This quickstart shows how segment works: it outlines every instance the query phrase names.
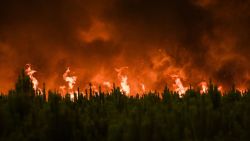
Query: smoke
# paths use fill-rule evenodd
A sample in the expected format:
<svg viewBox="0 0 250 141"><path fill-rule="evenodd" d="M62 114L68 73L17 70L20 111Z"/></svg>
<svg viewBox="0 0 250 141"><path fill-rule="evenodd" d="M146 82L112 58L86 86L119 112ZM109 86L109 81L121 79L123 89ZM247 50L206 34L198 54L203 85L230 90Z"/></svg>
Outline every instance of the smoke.
<svg viewBox="0 0 250 141"><path fill-rule="evenodd" d="M249 59L250 44L249 39L250 31L249 27L250 23L249 16L250 1L246 0L235 1L231 0L167 0L112 0L105 2L98 0L27 0L23 1L15 0L1 0L0 7L0 90L5 91L12 88L20 69L27 63L33 64L33 68L38 71L36 75L40 82L45 82L49 88L56 89L64 83L61 77L68 65L79 79L76 85L84 87L89 82L102 83L106 81L117 83L119 82L115 68L128 67L126 72L132 93L138 90L142 82L147 89L160 89L167 85L171 86L174 82L171 75L179 75L185 85L191 84L196 85L202 81L211 79L224 87L229 87L234 84L240 86L249 87Z"/></svg>

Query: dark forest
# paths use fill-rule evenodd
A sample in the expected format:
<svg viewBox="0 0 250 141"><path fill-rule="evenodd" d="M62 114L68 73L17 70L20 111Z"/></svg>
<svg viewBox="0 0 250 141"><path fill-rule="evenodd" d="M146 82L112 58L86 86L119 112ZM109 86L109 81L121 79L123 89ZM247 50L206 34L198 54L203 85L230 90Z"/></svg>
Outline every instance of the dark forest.
<svg viewBox="0 0 250 141"><path fill-rule="evenodd" d="M103 92L100 87L98 92L93 91L90 84L89 89L85 90L84 94L79 91L73 94L76 96L72 100L69 93L62 97L58 92L46 91L44 83L42 91L35 91L33 88L33 83L23 70L18 78L14 89L9 91L8 95L1 94L0 99L0 139L5 141L10 140L79 140L102 140L106 141L115 140L141 140L145 141L160 140L202 140L206 141L213 140L226 140L230 141L239 140L248 140L250 128L250 91L241 92L232 87L230 91L222 94L215 85L210 82L207 93L202 93L190 88L186 92L182 97L177 93L169 90L167 85L163 92L154 91L146 93L142 96L129 97L120 91L120 88L114 85L112 91L108 93Z"/></svg>

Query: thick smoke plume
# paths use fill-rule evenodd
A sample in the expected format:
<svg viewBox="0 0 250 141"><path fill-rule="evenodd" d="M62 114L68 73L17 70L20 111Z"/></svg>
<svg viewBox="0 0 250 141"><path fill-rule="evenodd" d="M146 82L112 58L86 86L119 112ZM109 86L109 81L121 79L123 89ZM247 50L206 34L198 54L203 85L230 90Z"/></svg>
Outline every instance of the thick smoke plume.
<svg viewBox="0 0 250 141"><path fill-rule="evenodd" d="M50 89L56 89L63 84L62 74L68 66L74 71L78 78L77 85L84 88L89 82L96 83L119 83L117 76L116 68L128 67L122 73L128 76L128 83L131 87L132 92L140 91L140 85L144 84L147 90L161 89L166 85L172 86L175 81L170 75L178 75L185 85L196 85L203 81L211 79L225 88L230 88L234 83L237 87L246 88L250 86L249 76L250 64L249 60L250 54L250 27L250 0L244 0L162 0L112 0L106 1L94 0L0 0L0 90L5 91L12 88L20 70L25 64L30 63L37 71L36 76L41 82L45 82Z"/></svg>

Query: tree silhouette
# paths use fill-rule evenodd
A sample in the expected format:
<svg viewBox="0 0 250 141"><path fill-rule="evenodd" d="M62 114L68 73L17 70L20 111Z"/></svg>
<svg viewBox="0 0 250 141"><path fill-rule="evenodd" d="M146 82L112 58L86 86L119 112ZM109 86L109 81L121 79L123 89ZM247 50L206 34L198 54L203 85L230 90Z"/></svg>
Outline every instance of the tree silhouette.
<svg viewBox="0 0 250 141"><path fill-rule="evenodd" d="M0 96L0 140L84 140L88 141L99 140L156 140L169 140L173 141L186 140L249 140L250 122L250 92L246 90L243 94L233 86L231 90L222 95L218 90L217 86L210 82L208 92L203 94L191 88L181 97L175 92L171 91L166 86L163 92L151 91L142 96L132 97L128 97L121 92L120 88L114 85L111 92L103 92L99 86L99 92L94 92L91 83L89 88L85 92L81 92L79 87L74 95L74 99L71 99L69 94L63 97L59 93L51 91L46 91L44 83L41 94L36 94L33 88L31 81L22 69L17 81L14 90L10 90L8 94Z"/></svg>

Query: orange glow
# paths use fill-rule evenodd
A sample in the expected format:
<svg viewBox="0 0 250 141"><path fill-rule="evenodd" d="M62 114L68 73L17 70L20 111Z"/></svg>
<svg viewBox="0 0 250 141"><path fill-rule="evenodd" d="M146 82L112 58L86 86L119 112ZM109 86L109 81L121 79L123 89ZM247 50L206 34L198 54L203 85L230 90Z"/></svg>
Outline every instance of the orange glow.
<svg viewBox="0 0 250 141"><path fill-rule="evenodd" d="M80 32L80 37L83 41L87 42L91 42L95 40L102 40L106 41L110 39L110 35L108 31L107 26L106 24L102 22L97 20L93 20L92 24L89 30L88 31L84 31Z"/></svg>
<svg viewBox="0 0 250 141"><path fill-rule="evenodd" d="M103 85L108 88L111 88L112 85L111 84L109 81L105 81L104 83L103 81Z"/></svg>
<svg viewBox="0 0 250 141"><path fill-rule="evenodd" d="M126 76L121 76L121 90L125 92L126 95L130 94L130 86L129 86L127 81L128 79L128 77Z"/></svg>
<svg viewBox="0 0 250 141"><path fill-rule="evenodd" d="M208 87L207 82L204 81L199 84L199 85L201 88L200 93L203 94L201 93L206 93L208 91Z"/></svg>
<svg viewBox="0 0 250 141"><path fill-rule="evenodd" d="M223 92L223 88L220 84L220 86L218 86L218 91Z"/></svg>
<svg viewBox="0 0 250 141"><path fill-rule="evenodd" d="M181 80L178 75L171 75L173 79L174 77L175 79L175 84L173 84L173 88L174 87L176 92L178 93L180 97L182 97L183 93L184 95L187 90L187 87L184 87L181 81Z"/></svg>
<svg viewBox="0 0 250 141"><path fill-rule="evenodd" d="M65 95L67 93L71 94L70 95L70 98L73 99L74 97L74 91L73 89L76 82L77 78L76 76L70 76L70 69L69 66L63 75L63 77L64 81L68 83L68 89L66 90L67 87L64 85L59 87L59 90L60 88L62 94Z"/></svg>
<svg viewBox="0 0 250 141"><path fill-rule="evenodd" d="M42 6L48 1L37 4L33 3L22 3L21 8L19 3L6 1L5 8L1 8L0 56L0 92L8 93L8 89L14 89L18 72L28 61L37 67L39 75L29 67L28 72L36 91L44 81L47 90L60 90L64 93L74 91L77 85L84 91L89 88L89 82L105 91L111 91L113 83L126 93L133 96L138 93L153 90L162 91L166 85L172 90L182 94L186 92L186 86L195 84L194 89L200 88L202 93L206 92L207 86L199 83L204 80L211 79L223 86L223 92L228 91L233 84L246 88L250 88L250 63L249 59L250 43L248 39L250 31L249 27L250 5L248 1L240 2L235 1L229 2L214 0L159 1L153 4L142 0L129 0L125 2L111 0L104 3L97 1L85 1L77 0L70 2L66 1L52 2L50 6ZM78 77L72 76L67 69L63 78L61 78L67 66L74 69ZM123 67L122 72L117 76L117 72L113 69ZM177 77L171 78L174 73ZM25 20L20 19L22 16Z"/></svg>
<svg viewBox="0 0 250 141"><path fill-rule="evenodd" d="M38 89L38 80L33 76L35 72L36 74L36 71L31 69L31 64L26 64L26 68L27 67L25 71L26 73L29 77L32 82L33 86L33 89L36 90Z"/></svg>
<svg viewBox="0 0 250 141"><path fill-rule="evenodd" d="M68 67L66 71L63 75L63 78L68 84L69 89L72 90L76 82L77 78L76 76L69 76L70 70Z"/></svg>
<svg viewBox="0 0 250 141"><path fill-rule="evenodd" d="M65 95L67 91L66 90L66 86L62 85L64 86L60 86L59 89L61 93L61 94Z"/></svg>
<svg viewBox="0 0 250 141"><path fill-rule="evenodd" d="M245 93L243 92L247 91L247 89L243 87L240 87L236 89L242 93Z"/></svg>
<svg viewBox="0 0 250 141"><path fill-rule="evenodd" d="M130 93L130 85L129 87L127 80L128 82L128 76L127 75L123 75L122 72L124 69L128 69L128 67L122 67L118 69L114 69L116 70L118 74L118 78L119 78L121 82L120 83L122 92L125 92L126 95L129 95Z"/></svg>
<svg viewBox="0 0 250 141"><path fill-rule="evenodd" d="M145 84L141 83L141 87L143 92L145 92L146 91Z"/></svg>
<svg viewBox="0 0 250 141"><path fill-rule="evenodd" d="M139 94L143 94L146 92L146 88L145 83L142 83L141 80L137 80L132 77L132 81L130 85L128 76L125 71L128 71L128 67L122 67L120 68L116 69L118 82L120 83L121 92L123 92L128 96L133 96L132 92L138 93ZM78 77L74 75L72 75L70 68L67 68L65 72L64 72L62 76L64 81L68 84L59 86L60 93L63 95L67 94L66 93L70 94L70 97L73 101L74 97L74 93L79 93L74 90L74 87L76 83ZM95 81L92 83L91 81L91 87L93 92L98 93L100 89L96 86L102 86L103 90L107 92L111 91L112 87L112 81L115 82L114 80L109 79L105 78L102 74L98 75L97 74ZM180 72L180 75L170 75L170 76L173 80L173 90L178 93L181 98L186 92L188 88L189 87L185 87L182 81L182 80L186 78ZM33 85L33 88L37 91L42 92L40 88L38 88L38 82L37 78L34 77L34 73L37 71L32 69L30 64L27 64L26 67L25 71L31 80ZM198 85L193 87L201 88L200 89L200 93L207 93L208 91L208 86L207 82L203 81L198 84ZM222 85L219 85L217 89L222 93L224 91ZM242 86L238 88L237 89L241 92L243 92L245 88ZM86 89L88 89L90 85L87 85ZM152 90L153 87L147 89Z"/></svg>

